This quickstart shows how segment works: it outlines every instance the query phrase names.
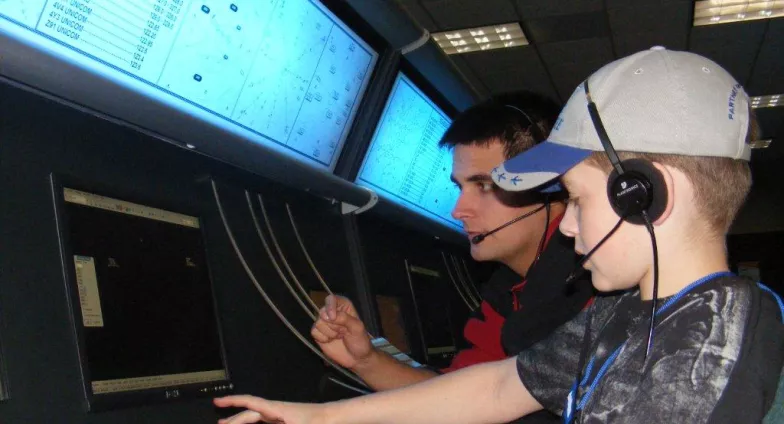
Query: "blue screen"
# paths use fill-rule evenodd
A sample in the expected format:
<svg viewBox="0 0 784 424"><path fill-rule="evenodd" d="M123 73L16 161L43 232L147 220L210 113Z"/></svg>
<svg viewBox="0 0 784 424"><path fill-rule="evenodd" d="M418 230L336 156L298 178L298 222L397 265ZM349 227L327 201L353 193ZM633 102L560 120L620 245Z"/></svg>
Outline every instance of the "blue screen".
<svg viewBox="0 0 784 424"><path fill-rule="evenodd" d="M320 168L333 170L377 59L378 54L320 3L312 0L3 0L0 4L0 33L4 33L90 71L261 144Z"/></svg>
<svg viewBox="0 0 784 424"><path fill-rule="evenodd" d="M456 229L462 229L462 224L450 215L460 192L450 179L452 164L452 151L447 148L439 148L438 142L451 123L451 119L403 74L399 72L356 180L358 184L371 188L385 198L431 219Z"/></svg>

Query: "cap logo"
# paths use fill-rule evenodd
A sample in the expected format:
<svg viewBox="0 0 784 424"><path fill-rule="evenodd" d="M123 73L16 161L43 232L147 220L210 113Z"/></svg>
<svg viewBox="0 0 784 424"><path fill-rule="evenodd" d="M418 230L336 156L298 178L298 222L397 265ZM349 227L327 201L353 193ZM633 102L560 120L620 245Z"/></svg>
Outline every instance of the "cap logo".
<svg viewBox="0 0 784 424"><path fill-rule="evenodd" d="M621 188L625 190L627 187L627 182L623 181L621 183Z"/></svg>
<svg viewBox="0 0 784 424"><path fill-rule="evenodd" d="M553 128L553 130L559 130L564 120L562 117L558 117Z"/></svg>
<svg viewBox="0 0 784 424"><path fill-rule="evenodd" d="M732 88L729 98L728 105L729 110L728 115L728 120L733 120L735 112L735 104L737 96L741 87L737 82Z"/></svg>

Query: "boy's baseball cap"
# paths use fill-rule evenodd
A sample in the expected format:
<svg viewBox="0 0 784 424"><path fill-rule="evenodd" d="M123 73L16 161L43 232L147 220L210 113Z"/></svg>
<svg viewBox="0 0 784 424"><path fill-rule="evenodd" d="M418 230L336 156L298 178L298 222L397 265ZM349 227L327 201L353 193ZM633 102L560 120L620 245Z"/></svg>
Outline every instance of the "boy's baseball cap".
<svg viewBox="0 0 784 424"><path fill-rule="evenodd" d="M713 61L694 53L668 50L662 47L653 47L613 62L603 67L589 77L588 82L593 100L615 150L645 153L656 153L698 156L716 156L750 160L750 146L745 142L749 125L749 99L742 86L726 71ZM567 102L547 140L508 160L493 170L491 174L495 183L504 190L519 191L537 188L542 191L549 191L558 186L552 181L596 151L604 151L589 114L583 84L580 84Z"/></svg>

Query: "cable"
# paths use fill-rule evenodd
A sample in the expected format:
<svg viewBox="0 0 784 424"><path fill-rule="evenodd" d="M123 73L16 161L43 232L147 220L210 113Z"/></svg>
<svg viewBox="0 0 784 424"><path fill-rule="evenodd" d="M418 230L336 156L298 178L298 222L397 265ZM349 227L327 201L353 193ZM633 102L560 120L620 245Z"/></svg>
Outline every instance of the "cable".
<svg viewBox="0 0 784 424"><path fill-rule="evenodd" d="M456 281L453 277L448 264L445 253L442 250L441 254L449 277L458 293L470 311L474 311L475 307L470 304L466 297L459 288ZM408 266L407 263L406 261L406 266Z"/></svg>
<svg viewBox="0 0 784 424"><path fill-rule="evenodd" d="M430 38L430 34L427 29L423 28L423 32L421 36L416 40L400 48L401 55L405 55L421 47L428 42Z"/></svg>
<svg viewBox="0 0 784 424"><path fill-rule="evenodd" d="M658 290L658 252L654 229L647 212L648 211L642 210L642 216L651 238L653 254L653 287L651 311L651 316L648 335L645 358L647 359L648 356L652 347L655 322L655 318L657 306Z"/></svg>
<svg viewBox="0 0 784 424"><path fill-rule="evenodd" d="M261 286L246 261L240 250L236 240L231 230L227 220L220 200L215 181L211 179L211 185L217 208L221 218L224 228L236 254L247 275L265 301L279 319L292 333L297 338L308 348L323 360L329 364L339 372L362 386L368 387L363 381L346 370L325 356L314 346L304 338L275 305L271 299Z"/></svg>
<svg viewBox="0 0 784 424"><path fill-rule="evenodd" d="M329 376L328 379L329 380L338 385L358 393L364 395L370 394L371 392L352 386L334 378L335 377Z"/></svg>
<svg viewBox="0 0 784 424"><path fill-rule="evenodd" d="M330 289L321 275L317 269L306 248L300 235L297 224L296 224L292 213L290 207L288 203L285 204L291 224L296 238L308 263L315 274L325 291L331 295L334 293Z"/></svg>
<svg viewBox="0 0 784 424"><path fill-rule="evenodd" d="M291 268L278 242L268 216L262 196L257 193L257 197L268 232L275 248L285 267L302 296L309 302L316 314L319 314L319 308L307 293Z"/></svg>
<svg viewBox="0 0 784 424"><path fill-rule="evenodd" d="M467 264L464 258L461 257L460 259L462 263L465 274L466 275L471 288L474 293L480 301L483 300L480 292L467 267Z"/></svg>
<svg viewBox="0 0 784 424"><path fill-rule="evenodd" d="M257 217L253 209L251 199L248 191L246 189L245 194L249 210L253 220L254 226L268 256L279 276L286 286L291 294L306 313L314 322L317 319L315 314L310 310L296 293L281 269L273 255L268 243L266 239L263 235L259 226Z"/></svg>
<svg viewBox="0 0 784 424"><path fill-rule="evenodd" d="M477 299L469 288L467 283L459 268L457 260L455 256L450 253L449 256L451 260L455 273L457 277L468 296L472 301L472 302L476 307L480 307L481 303Z"/></svg>

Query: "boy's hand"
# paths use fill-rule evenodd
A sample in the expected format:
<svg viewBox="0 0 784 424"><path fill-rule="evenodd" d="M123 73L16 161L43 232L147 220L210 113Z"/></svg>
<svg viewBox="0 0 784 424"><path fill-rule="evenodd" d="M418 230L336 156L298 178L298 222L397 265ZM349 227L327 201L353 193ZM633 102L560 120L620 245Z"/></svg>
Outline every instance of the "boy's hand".
<svg viewBox="0 0 784 424"><path fill-rule="evenodd" d="M314 324L311 331L312 336L326 356L340 365L353 370L367 362L374 353L370 338L351 301L341 296L330 295L326 298L325 306L320 309L318 319Z"/></svg>
<svg viewBox="0 0 784 424"><path fill-rule="evenodd" d="M247 424L260 422L282 424L323 424L325 421L323 417L324 406L316 404L299 404L266 400L261 398L245 395L239 395L214 399L214 404L219 407L237 407L246 408L246 410L231 417L219 420L218 424Z"/></svg>

